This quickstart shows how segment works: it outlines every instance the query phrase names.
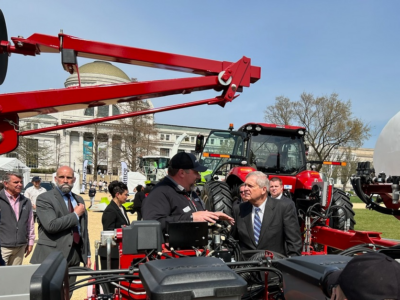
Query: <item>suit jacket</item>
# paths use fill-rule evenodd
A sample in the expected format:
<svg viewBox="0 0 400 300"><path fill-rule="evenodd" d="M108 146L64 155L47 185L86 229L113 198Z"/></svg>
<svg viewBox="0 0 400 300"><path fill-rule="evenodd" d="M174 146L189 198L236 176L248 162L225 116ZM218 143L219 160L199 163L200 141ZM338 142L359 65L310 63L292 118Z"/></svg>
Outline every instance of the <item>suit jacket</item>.
<svg viewBox="0 0 400 300"><path fill-rule="evenodd" d="M123 215L117 204L113 201L111 201L104 211L102 217L103 230L108 231L120 228L124 225L131 225L126 219L130 220L127 215L125 207L122 207L124 211ZM119 255L118 248L116 247L112 247L111 252L111 258L119 259ZM107 257L107 251L106 247L100 247L98 252L99 256L103 257Z"/></svg>
<svg viewBox="0 0 400 300"><path fill-rule="evenodd" d="M81 242L81 253L84 264L87 265L87 257L90 256L90 245L88 231L88 216L86 211L78 220L76 214L69 211L62 196L57 188L56 188L38 196L36 204L37 206L36 212L40 222L38 230L39 238L33 254L30 263L35 264L42 263L49 254L54 251L60 251L64 256L67 259L73 244L73 228L80 223ZM84 204L83 198L73 193L72 194L77 203Z"/></svg>
<svg viewBox="0 0 400 300"><path fill-rule="evenodd" d="M265 210L263 217L260 235L259 242L256 246L254 235L252 220L252 203L245 202L233 207L233 216L235 220L235 224L232 230L232 236L239 241L240 246L242 250L271 250L285 255L294 256L301 255L302 240L297 218L294 211L294 205L288 201L282 201L274 198L268 197L266 201Z"/></svg>
<svg viewBox="0 0 400 300"><path fill-rule="evenodd" d="M122 206L123 210L124 210L124 214L123 215L121 211L117 204L113 201L111 201L104 211L102 217L103 230L105 231L120 228L124 225L130 225L130 223L126 221L129 220L128 216L127 216L125 207Z"/></svg>

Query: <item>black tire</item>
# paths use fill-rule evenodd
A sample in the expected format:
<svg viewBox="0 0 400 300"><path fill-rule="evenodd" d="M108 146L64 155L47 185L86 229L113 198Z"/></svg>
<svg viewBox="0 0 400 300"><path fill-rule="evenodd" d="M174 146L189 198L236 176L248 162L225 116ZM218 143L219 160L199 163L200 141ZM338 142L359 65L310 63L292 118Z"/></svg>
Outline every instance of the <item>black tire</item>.
<svg viewBox="0 0 400 300"><path fill-rule="evenodd" d="M329 225L332 228L340 230L345 230L345 225L347 218L350 218L350 229L354 230L354 226L356 223L355 218L354 220L355 213L353 209L353 205L350 201L349 195L348 197L345 192L337 188L333 188L332 202L331 206L339 206L343 208L332 208L333 213L332 214Z"/></svg>
<svg viewBox="0 0 400 300"><path fill-rule="evenodd" d="M230 188L227 183L220 181L210 181L205 184L203 189L201 193L201 197L205 203L206 210L213 211L221 211L230 216L232 216L232 197L231 193Z"/></svg>

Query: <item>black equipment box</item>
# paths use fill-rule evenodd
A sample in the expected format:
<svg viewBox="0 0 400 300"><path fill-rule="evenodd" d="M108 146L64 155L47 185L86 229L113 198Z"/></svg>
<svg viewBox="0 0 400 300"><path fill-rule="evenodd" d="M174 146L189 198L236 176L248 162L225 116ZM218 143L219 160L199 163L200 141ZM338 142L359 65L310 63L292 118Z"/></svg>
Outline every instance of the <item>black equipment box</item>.
<svg viewBox="0 0 400 300"><path fill-rule="evenodd" d="M208 222L168 222L166 226L167 237L166 242L169 243L169 246L178 249L192 249L192 247L202 247L208 244Z"/></svg>
<svg viewBox="0 0 400 300"><path fill-rule="evenodd" d="M324 300L326 299L320 287L320 280L327 271L333 269L343 269L352 258L353 257L338 255L315 255L311 256L302 256L272 261L273 267L277 268L283 273L284 283L284 292L286 300L296 300L300 299L307 300L315 300L319 299Z"/></svg>
<svg viewBox="0 0 400 300"><path fill-rule="evenodd" d="M153 250L161 251L161 247L163 240L161 226L160 222L153 220L144 220L142 221L133 221L129 227L123 227L122 230L123 234L122 237L122 248L123 254L137 254L141 251L146 250Z"/></svg>
<svg viewBox="0 0 400 300"><path fill-rule="evenodd" d="M184 257L186 258L159 260L148 262L139 266L139 274L146 291L148 299L157 300L186 300L203 298L206 299L222 299L226 300L235 299L239 300L246 291L247 287L246 281L229 268L224 262L217 258L211 257Z"/></svg>

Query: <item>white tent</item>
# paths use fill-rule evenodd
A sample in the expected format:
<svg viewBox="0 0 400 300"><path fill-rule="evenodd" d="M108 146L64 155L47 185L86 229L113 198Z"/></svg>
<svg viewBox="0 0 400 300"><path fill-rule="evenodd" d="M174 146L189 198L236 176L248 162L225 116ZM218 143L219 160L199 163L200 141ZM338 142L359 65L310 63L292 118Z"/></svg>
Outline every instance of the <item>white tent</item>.
<svg viewBox="0 0 400 300"><path fill-rule="evenodd" d="M23 176L24 186L28 183L30 182L30 173L31 169L29 168L22 162L16 158L0 157L0 170L2 171L6 171L17 172L22 173Z"/></svg>
<svg viewBox="0 0 400 300"><path fill-rule="evenodd" d="M145 186L146 177L142 174L138 172L128 172L127 175L127 181L128 191L129 193L133 193L134 188L139 184ZM122 181L123 181L123 177L121 174L120 179Z"/></svg>

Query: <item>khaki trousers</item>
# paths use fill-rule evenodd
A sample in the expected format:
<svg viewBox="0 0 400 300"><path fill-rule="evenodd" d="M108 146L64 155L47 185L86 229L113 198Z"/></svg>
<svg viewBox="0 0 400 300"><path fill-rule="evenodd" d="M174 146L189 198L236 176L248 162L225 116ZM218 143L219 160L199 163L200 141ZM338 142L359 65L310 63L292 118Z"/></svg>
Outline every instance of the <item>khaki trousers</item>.
<svg viewBox="0 0 400 300"><path fill-rule="evenodd" d="M1 247L2 256L7 266L14 265L22 265L23 260L25 251L27 245L22 245L24 246L8 248L9 247Z"/></svg>

